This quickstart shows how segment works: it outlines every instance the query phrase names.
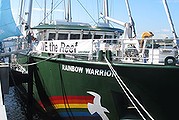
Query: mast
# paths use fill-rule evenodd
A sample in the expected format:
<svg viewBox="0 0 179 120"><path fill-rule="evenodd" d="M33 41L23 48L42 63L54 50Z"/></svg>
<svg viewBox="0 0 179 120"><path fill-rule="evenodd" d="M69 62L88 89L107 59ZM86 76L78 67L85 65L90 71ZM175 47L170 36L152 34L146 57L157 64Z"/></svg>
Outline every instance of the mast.
<svg viewBox="0 0 179 120"><path fill-rule="evenodd" d="M67 13L67 22L72 22L71 11L71 0L68 0Z"/></svg>
<svg viewBox="0 0 179 120"><path fill-rule="evenodd" d="M52 23L52 19L53 9L53 0L52 0L51 5L51 12L50 19L50 23Z"/></svg>
<svg viewBox="0 0 179 120"><path fill-rule="evenodd" d="M31 21L32 10L32 6L33 0L30 0L29 5L29 9L27 23L27 27L28 31L30 31Z"/></svg>
<svg viewBox="0 0 179 120"><path fill-rule="evenodd" d="M166 12L167 18L168 16L168 21L170 25L170 29L171 28L174 39L174 42L177 46L179 44L179 40L176 39L178 38L176 33L175 30L173 22L170 14L168 5L166 0L163 0L163 4Z"/></svg>
<svg viewBox="0 0 179 120"><path fill-rule="evenodd" d="M19 28L22 33L22 11L24 3L24 0L21 0L21 4L19 16L19 23L20 27L19 25L20 28Z"/></svg>
<svg viewBox="0 0 179 120"><path fill-rule="evenodd" d="M44 0L44 25L46 22L46 0Z"/></svg>
<svg viewBox="0 0 179 120"><path fill-rule="evenodd" d="M28 17L27 24L29 30L31 25L31 20L32 10L32 6L33 0L30 0L29 5L29 7Z"/></svg>
<svg viewBox="0 0 179 120"><path fill-rule="evenodd" d="M67 16L66 9L66 5L65 0L64 1L64 16L65 20L67 20Z"/></svg>
<svg viewBox="0 0 179 120"><path fill-rule="evenodd" d="M133 30L134 36L133 37L137 36L136 35L135 26L134 25L134 21L132 17L130 8L128 0L125 0L128 13L130 26L131 28L131 33ZM132 35L132 33L130 34ZM132 37L133 36L131 36L131 37Z"/></svg>
<svg viewBox="0 0 179 120"><path fill-rule="evenodd" d="M104 17L108 17L109 15L108 2L108 0L104 0L103 2L104 2L103 6L104 4ZM109 20L105 19L104 23L105 22L107 24L109 24Z"/></svg>

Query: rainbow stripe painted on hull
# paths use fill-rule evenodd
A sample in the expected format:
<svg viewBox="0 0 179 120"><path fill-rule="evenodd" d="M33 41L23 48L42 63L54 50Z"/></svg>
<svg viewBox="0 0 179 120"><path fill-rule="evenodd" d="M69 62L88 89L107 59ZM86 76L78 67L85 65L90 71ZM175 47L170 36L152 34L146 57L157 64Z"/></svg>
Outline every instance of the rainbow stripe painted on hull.
<svg viewBox="0 0 179 120"><path fill-rule="evenodd" d="M96 113L92 115L90 113L88 110L88 103L93 103L94 96L52 96L50 97L49 98L49 99L56 110L58 110L59 115L64 118L68 120L68 119L72 118L71 117L79 120L83 119L88 120L101 120L101 117ZM40 106L45 110L45 108L41 101L39 101Z"/></svg>

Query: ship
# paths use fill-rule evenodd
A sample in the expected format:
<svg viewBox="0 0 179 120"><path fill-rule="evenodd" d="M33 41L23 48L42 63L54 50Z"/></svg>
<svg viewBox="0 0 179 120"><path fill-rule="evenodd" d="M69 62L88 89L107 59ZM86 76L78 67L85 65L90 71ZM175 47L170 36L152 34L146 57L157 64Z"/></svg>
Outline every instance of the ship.
<svg viewBox="0 0 179 120"><path fill-rule="evenodd" d="M150 31L143 32L141 40L135 37L135 31L134 22L132 18L128 0L125 0L130 21L125 23L122 22L109 17L106 7L104 14L101 15L104 20L104 24L98 24L97 26L93 26L87 23L73 22L72 23L70 9L71 2L68 0L68 9L66 22L60 21L56 21L49 24L40 24L30 29L37 30L37 38L33 39L33 37L29 34L31 50L27 52L21 52L13 56L11 72L15 80L26 81L20 85L25 89L27 94L33 98L44 113L53 120L155 120L169 120L178 118L177 104L179 100L178 93L179 88L178 85L178 75L179 71L178 60L178 47L176 33L173 39L166 38L164 39L159 39L153 38L154 34ZM114 22L123 26L125 30L109 26L108 22ZM104 0L104 7L107 6L108 1ZM163 0L165 6L167 5L165 0ZM30 30L29 26L26 28Z"/></svg>

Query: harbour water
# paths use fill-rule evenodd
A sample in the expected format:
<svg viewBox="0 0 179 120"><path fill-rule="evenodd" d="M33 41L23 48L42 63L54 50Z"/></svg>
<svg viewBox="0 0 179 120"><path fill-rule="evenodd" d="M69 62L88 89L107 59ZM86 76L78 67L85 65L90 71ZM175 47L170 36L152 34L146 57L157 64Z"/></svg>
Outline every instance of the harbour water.
<svg viewBox="0 0 179 120"><path fill-rule="evenodd" d="M14 87L10 87L9 90L9 94L5 94L4 97L4 102L6 109L7 119L10 120L28 120L26 116L26 112L27 106L25 103L20 97L18 93L16 88ZM44 120L44 119L39 117L39 115L35 113L34 115L33 113L33 120Z"/></svg>

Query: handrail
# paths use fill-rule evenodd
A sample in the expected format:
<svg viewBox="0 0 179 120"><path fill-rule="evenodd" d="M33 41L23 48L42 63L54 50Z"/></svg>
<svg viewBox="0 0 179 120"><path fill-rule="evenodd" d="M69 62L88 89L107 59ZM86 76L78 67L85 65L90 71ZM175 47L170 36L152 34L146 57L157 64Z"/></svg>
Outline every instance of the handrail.
<svg viewBox="0 0 179 120"><path fill-rule="evenodd" d="M106 50L111 51L113 60L113 62L127 62L147 64L164 64L166 56L172 56L177 59L178 51L177 47L176 49L175 47L172 39L164 39L146 38L144 41L144 47L140 49L140 41L143 39L135 39L137 38L127 39L111 38L109 39L95 39L91 40L92 42L91 50L90 54L72 54L68 55L66 54L67 58L69 56L75 56L73 57L69 57L69 59L73 59L71 58L82 60L85 58L85 60L94 60L98 61L98 56L100 51L106 52ZM33 45L28 44L28 42L24 39L20 39L22 40L14 40L16 44L8 45L4 46L5 53L0 53L0 57L4 56L8 56L11 54L16 54L20 52L26 51L27 52L32 46L36 46L34 41ZM13 50L9 51L9 48L13 48ZM61 53L51 53L54 54L63 54ZM76 41L80 41L80 40L74 40ZM82 40L81 41L85 41L86 40ZM39 54L37 50L36 53L38 53ZM59 41L61 40L56 40Z"/></svg>
<svg viewBox="0 0 179 120"><path fill-rule="evenodd" d="M175 59L178 54L178 49L176 48L175 47L172 39L156 39L146 38L145 40L144 47L142 48L139 47L140 40L143 40L141 39L102 39L98 40L98 42L96 46L100 46L95 48L97 51L102 50L105 52L107 50L111 50L113 53L113 57L117 58L121 61L126 62L136 62L152 64L156 63L158 64L163 63L168 54L168 56L173 56ZM103 42L106 41L111 41L117 40L118 42L114 44L111 42ZM121 55L115 55L114 57L114 53L117 51L117 52L121 52ZM145 61L147 60L148 62ZM126 60L127 59L129 60ZM133 61L130 61L131 60Z"/></svg>

